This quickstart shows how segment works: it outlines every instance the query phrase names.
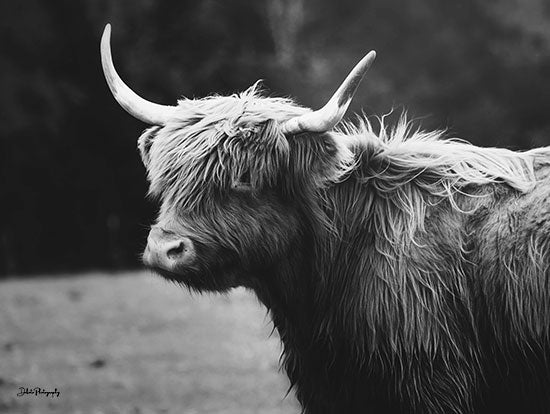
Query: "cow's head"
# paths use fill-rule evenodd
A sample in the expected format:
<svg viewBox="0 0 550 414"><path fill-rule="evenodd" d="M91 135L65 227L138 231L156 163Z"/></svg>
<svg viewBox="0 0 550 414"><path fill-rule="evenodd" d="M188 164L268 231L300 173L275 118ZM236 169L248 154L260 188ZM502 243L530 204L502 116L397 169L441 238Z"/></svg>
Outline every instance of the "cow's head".
<svg viewBox="0 0 550 414"><path fill-rule="evenodd" d="M110 48L110 25L106 26L101 44L102 64L109 87L118 103L133 116L153 126L144 132L139 141L139 149L150 180L150 193L161 202L158 220L151 228L143 258L144 263L166 277L200 290L224 290L237 285L250 285L285 262L309 236L305 225L312 211L304 207L320 188L339 180L353 164L353 155L342 136L330 132L342 118L359 83L374 59L375 53L371 52L359 62L326 105L316 112L303 108L287 99L262 97L255 86L240 94L227 97L215 96L197 100L181 99L176 106L160 105L144 100L123 83L114 68Z"/></svg>

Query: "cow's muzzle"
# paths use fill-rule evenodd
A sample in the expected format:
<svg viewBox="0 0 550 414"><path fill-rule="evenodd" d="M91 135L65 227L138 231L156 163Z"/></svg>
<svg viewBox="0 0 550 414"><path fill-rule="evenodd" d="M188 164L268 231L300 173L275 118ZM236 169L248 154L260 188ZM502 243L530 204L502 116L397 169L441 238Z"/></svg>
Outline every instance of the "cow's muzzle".
<svg viewBox="0 0 550 414"><path fill-rule="evenodd" d="M143 261L146 266L166 271L177 274L183 272L194 264L196 260L196 253L193 243L189 238L176 235L157 226L153 226L148 236L146 249L143 254Z"/></svg>

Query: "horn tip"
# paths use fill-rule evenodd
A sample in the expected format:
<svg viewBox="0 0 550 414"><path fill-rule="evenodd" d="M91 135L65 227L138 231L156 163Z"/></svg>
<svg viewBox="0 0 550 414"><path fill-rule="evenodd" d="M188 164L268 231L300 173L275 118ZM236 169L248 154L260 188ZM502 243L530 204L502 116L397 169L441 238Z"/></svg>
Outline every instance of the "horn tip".
<svg viewBox="0 0 550 414"><path fill-rule="evenodd" d="M100 46L100 50L101 54L102 62L105 66L106 61L107 61L113 58L109 57L111 56L110 46L111 30L111 26L108 22L105 27L103 33L101 37Z"/></svg>
<svg viewBox="0 0 550 414"><path fill-rule="evenodd" d="M374 50L370 50L372 51L368 52L364 59L370 63L372 63L375 59L377 55L376 51Z"/></svg>
<svg viewBox="0 0 550 414"><path fill-rule="evenodd" d="M111 34L111 24L109 23L108 22L105 26L102 37L105 38L109 39Z"/></svg>

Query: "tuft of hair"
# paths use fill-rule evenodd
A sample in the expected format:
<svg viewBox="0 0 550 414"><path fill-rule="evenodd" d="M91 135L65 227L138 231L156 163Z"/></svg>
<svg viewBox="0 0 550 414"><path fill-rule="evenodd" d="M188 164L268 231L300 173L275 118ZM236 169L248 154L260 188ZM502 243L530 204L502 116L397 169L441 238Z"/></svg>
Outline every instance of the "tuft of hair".
<svg viewBox="0 0 550 414"><path fill-rule="evenodd" d="M162 129L153 128L145 132L140 141L145 139L148 133L156 134L148 158L148 174L150 182L150 195L161 197L188 210L216 199L221 194L220 190L238 186L243 177L250 181L251 188L255 190L274 183L282 166L288 164L289 152L288 143L279 127L283 121L310 111L285 98L262 97L259 82L242 93L226 96L211 96L201 99L181 99L173 117Z"/></svg>

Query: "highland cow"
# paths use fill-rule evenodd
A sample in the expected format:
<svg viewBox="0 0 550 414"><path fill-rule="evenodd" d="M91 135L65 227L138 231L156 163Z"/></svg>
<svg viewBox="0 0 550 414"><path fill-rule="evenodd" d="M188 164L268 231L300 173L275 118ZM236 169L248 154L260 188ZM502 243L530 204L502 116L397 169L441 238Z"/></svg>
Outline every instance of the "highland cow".
<svg viewBox="0 0 550 414"><path fill-rule="evenodd" d="M112 65L109 25L101 44L103 68L110 88L118 103L133 116L153 126L139 138L139 148L150 182L150 192L161 204L158 220L151 228L143 258L145 264L167 278L198 291L224 291L240 285L252 290L267 308L284 346L282 363L305 413L409 413L550 412L550 272L550 149L539 149L523 152L477 147L459 140L443 139L441 132L414 131L404 118L390 129L381 118L376 129L363 117L355 124L341 120L357 87L374 58L374 51L360 61L324 108L314 112L286 99L263 96L257 85L238 95L179 100L176 106L157 105L140 98L123 83Z"/></svg>

